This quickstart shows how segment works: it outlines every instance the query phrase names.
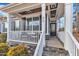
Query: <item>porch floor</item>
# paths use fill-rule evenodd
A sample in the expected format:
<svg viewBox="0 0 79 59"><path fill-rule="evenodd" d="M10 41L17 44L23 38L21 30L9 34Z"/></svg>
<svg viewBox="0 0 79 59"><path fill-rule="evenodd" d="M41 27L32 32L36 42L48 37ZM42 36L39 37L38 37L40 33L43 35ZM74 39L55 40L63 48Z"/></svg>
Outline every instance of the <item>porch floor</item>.
<svg viewBox="0 0 79 59"><path fill-rule="evenodd" d="M53 36L52 38L51 36L49 40L46 40L46 46L59 48L63 48L64 49L63 45L62 44L58 39L56 36Z"/></svg>
<svg viewBox="0 0 79 59"><path fill-rule="evenodd" d="M46 47L45 47L43 52L43 56L68 56L69 54L68 53L64 48L60 41L55 37L50 37L50 39L48 40L46 40Z"/></svg>

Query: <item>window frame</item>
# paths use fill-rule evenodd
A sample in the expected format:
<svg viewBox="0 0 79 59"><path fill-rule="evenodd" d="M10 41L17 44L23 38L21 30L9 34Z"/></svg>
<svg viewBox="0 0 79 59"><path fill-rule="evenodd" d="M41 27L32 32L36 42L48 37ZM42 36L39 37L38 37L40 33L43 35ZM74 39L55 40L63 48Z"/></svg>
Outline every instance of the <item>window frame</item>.
<svg viewBox="0 0 79 59"><path fill-rule="evenodd" d="M20 20L17 21L19 22L18 25L19 25L18 29L16 28L17 26L16 27L17 23L16 21L18 20L14 20L14 31L20 31Z"/></svg>

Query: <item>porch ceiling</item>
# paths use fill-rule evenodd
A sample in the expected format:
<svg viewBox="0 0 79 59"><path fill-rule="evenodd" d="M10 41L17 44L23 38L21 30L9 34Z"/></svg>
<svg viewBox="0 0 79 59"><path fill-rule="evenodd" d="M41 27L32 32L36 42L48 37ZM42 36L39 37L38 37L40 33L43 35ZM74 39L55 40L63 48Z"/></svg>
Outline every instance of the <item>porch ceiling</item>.
<svg viewBox="0 0 79 59"><path fill-rule="evenodd" d="M22 17L23 15L21 15L21 12L24 12L25 13L24 11L29 11L29 10L33 10L37 8L37 9L41 7L41 4L37 4L37 3L14 3L14 4L11 4L7 6L6 7L0 8L0 10L5 11L5 12L11 13L11 14L16 14L17 16ZM58 7L57 8L52 9L53 11L56 10L56 12L55 12L56 14L55 14L55 17L52 18L59 19L60 17L64 15L64 4L63 3L58 3ZM49 11L48 14L49 14L50 19L52 17L50 16L50 8L49 8ZM50 5L49 3L45 5ZM51 3L52 5L55 4L54 2L53 4ZM39 10L36 10L36 11L39 11ZM27 13L27 12L26 12Z"/></svg>
<svg viewBox="0 0 79 59"><path fill-rule="evenodd" d="M15 3L17 4L10 5L6 7L0 8L0 10L10 13L16 13L21 11L28 10L31 8L37 7L34 5L38 5L35 3Z"/></svg>

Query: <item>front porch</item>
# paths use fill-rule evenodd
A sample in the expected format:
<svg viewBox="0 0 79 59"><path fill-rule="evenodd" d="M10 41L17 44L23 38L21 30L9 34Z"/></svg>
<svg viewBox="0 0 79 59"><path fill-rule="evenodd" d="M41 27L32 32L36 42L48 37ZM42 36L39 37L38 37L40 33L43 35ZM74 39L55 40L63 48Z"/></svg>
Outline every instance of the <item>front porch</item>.
<svg viewBox="0 0 79 59"><path fill-rule="evenodd" d="M73 22L72 17L72 4L57 4L59 3L53 4L27 4L23 3L21 4L17 4L9 6L5 7L7 8L2 8L1 10L6 12L7 14L7 22L8 26L7 31L7 42L9 45L13 45L23 43L27 45L35 45L35 47L33 51L33 54L31 55L38 56L43 56L41 55L48 56L67 56L71 55L74 56L78 55L79 49L79 44L75 37L74 37L72 33L73 31L72 27L73 25L72 20ZM63 28L61 28L60 23L61 23L60 18L64 18L63 21L64 19L64 24Z"/></svg>

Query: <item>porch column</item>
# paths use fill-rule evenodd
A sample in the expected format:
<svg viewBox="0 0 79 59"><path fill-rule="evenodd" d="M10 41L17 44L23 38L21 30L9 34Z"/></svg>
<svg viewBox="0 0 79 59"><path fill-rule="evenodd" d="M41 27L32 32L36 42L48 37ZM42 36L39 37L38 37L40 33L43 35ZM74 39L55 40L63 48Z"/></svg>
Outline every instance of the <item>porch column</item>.
<svg viewBox="0 0 79 59"><path fill-rule="evenodd" d="M10 18L11 20L10 14L7 14L7 21L8 25L7 32L7 42L9 42L10 38L10 33L11 27L10 29L11 25L11 21Z"/></svg>
<svg viewBox="0 0 79 59"><path fill-rule="evenodd" d="M64 46L66 50L68 50L67 46L68 48L68 41L70 43L68 39L67 33L68 31L72 33L73 24L73 20L72 15L73 15L72 10L72 4L71 3L65 4L65 42Z"/></svg>
<svg viewBox="0 0 79 59"><path fill-rule="evenodd" d="M45 45L45 19L46 21L45 17L46 19L45 14L45 10L46 8L45 3L42 3L41 8L42 6L42 31L44 34L44 47Z"/></svg>

